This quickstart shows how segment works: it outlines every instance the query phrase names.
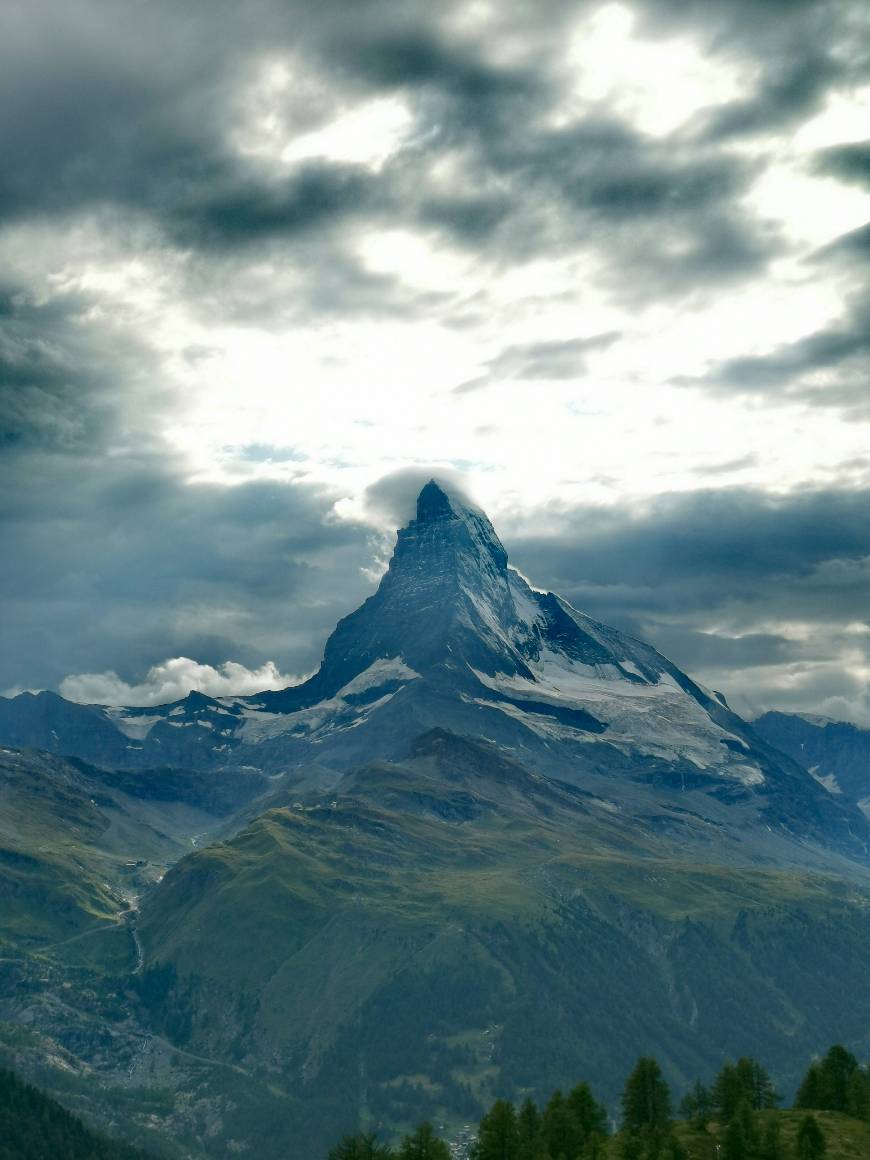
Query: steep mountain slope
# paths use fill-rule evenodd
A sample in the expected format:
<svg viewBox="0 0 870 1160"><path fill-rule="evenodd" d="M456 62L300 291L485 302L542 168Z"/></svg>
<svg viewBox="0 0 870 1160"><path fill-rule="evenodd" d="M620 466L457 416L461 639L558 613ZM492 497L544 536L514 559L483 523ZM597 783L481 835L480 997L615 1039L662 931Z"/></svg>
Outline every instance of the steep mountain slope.
<svg viewBox="0 0 870 1160"><path fill-rule="evenodd" d="M810 715L769 712L753 721L753 727L761 737L802 765L833 794L855 803L870 817L870 731L853 724Z"/></svg>

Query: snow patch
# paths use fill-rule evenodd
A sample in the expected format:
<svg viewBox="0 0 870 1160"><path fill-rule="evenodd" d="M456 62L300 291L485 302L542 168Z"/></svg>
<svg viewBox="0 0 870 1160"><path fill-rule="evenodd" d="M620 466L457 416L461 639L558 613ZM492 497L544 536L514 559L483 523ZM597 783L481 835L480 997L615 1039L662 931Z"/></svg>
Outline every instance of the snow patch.
<svg viewBox="0 0 870 1160"><path fill-rule="evenodd" d="M151 716L141 715L129 716L126 709L119 707L107 707L104 711L106 715L123 735L133 740L144 740L156 723L163 718L158 715Z"/></svg>

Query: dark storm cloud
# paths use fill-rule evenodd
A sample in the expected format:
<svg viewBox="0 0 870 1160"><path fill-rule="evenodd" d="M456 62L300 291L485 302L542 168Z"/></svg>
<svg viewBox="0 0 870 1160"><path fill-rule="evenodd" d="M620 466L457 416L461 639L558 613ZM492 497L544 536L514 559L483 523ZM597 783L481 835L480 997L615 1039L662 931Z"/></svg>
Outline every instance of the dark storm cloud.
<svg viewBox="0 0 870 1160"><path fill-rule="evenodd" d="M0 446L20 452L60 450L69 455L92 455L95 448L109 443L113 435L123 435L122 410L141 406L142 413L160 405L161 391L152 385L146 404L136 397L137 384L153 366L147 348L129 335L114 334L111 326L95 327L86 320L94 306L95 298L83 293L61 293L46 301L38 300L23 287L9 287L3 294L4 306L0 316Z"/></svg>
<svg viewBox="0 0 870 1160"><path fill-rule="evenodd" d="M770 355L734 358L719 364L712 373L699 380L683 380L736 391L768 393L782 391L792 396L839 407L850 401L870 405L866 395L867 374L870 369L870 325L863 324L849 330L832 329L819 331L797 342L780 347ZM818 390L805 384L807 377L817 372L852 370L859 381ZM847 389L844 399L843 386Z"/></svg>
<svg viewBox="0 0 870 1160"><path fill-rule="evenodd" d="M778 498L755 489L732 488L663 495L641 508L584 508L566 512L557 535L507 539L513 561L536 583L562 592L589 613L646 632L659 619L676 618L690 625L731 608L742 607L747 618L773 616L776 605L786 608L790 598L810 620L863 619L867 616L866 593L859 582L852 593L845 576L870 555L870 492L863 490L802 491Z"/></svg>
<svg viewBox="0 0 870 1160"><path fill-rule="evenodd" d="M291 239L366 211L382 211L387 207L374 197L374 183L359 166L309 163L288 179L268 184L232 175L227 183L216 181L195 191L186 205L183 200L164 209L166 224L174 239L183 245L214 246L238 246L280 236Z"/></svg>
<svg viewBox="0 0 870 1160"><path fill-rule="evenodd" d="M338 618L367 595L371 583L360 573L372 555L365 528L336 521L330 512L335 496L312 484L243 483L234 487L187 484L181 474L172 475L164 458L123 459L114 464L54 457L30 458L27 479L21 478L20 465L6 463L9 477L4 479L5 548L0 573L0 594L4 607L0 664L0 689L21 683L51 687L71 672L115 670L128 680L141 678L147 668L172 656L189 656L209 665L231 660L257 667L268 657L286 672L315 668L324 640Z"/></svg>
<svg viewBox="0 0 870 1160"><path fill-rule="evenodd" d="M868 61L864 46L866 26L860 4L821 0L710 0L648 0L638 8L642 26L651 35L692 33L711 56L742 64L746 70L745 90L739 97L711 110L700 112L690 129L701 138L718 142L785 131L823 107L826 96L833 87L863 75Z"/></svg>
<svg viewBox="0 0 870 1160"><path fill-rule="evenodd" d="M818 171L857 184L870 185L870 140L832 147L821 151L816 155L816 167Z"/></svg>
<svg viewBox="0 0 870 1160"><path fill-rule="evenodd" d="M0 557L0 690L18 685L54 686L72 671L116 670L128 679L141 678L149 666L180 654L214 665L230 659L257 666L269 655L285 672L314 667L333 622L366 594L371 584L360 571L372 557L366 528L336 520L331 511L336 495L303 479L291 484L249 482L233 487L187 483L183 466L154 433L153 407L163 404L151 381L159 365L149 349L88 319L89 298L71 294L41 305L17 287L6 291L0 323L0 521L4 530Z"/></svg>
<svg viewBox="0 0 870 1160"><path fill-rule="evenodd" d="M826 52L800 42L797 46L787 45L782 56L768 59L759 88L750 98L732 101L703 120L702 135L708 139L722 141L732 138L780 130L810 116L821 104L831 84L843 75L843 67Z"/></svg>
<svg viewBox="0 0 870 1160"><path fill-rule="evenodd" d="M0 126L5 162L0 183L0 220L55 216L112 205L155 222L169 242L211 255L280 241L292 249L314 234L328 247L323 256L354 264L342 236L348 229L385 221L439 230L456 244L486 253L497 265L568 246L582 249L596 237L615 265L632 260L635 291L643 273L660 295L758 271L772 253L772 241L735 201L752 176L752 167L733 156L647 139L616 119L592 113L574 127L558 129L546 123L565 97L554 64L568 22L583 13L584 6L544 5L535 17L519 3L500 14L505 31L526 30L532 50L523 65L494 64L485 39L461 38L447 31L451 6L438 13L414 5L398 16L390 5L366 4L352 10L329 4L301 23L295 7L258 3L246 19L230 6L178 8L156 3L127 15L79 0L65 11L59 32L44 27L52 6L37 4L32 19L11 20L0 90ZM240 126L241 97L257 58L299 52L325 83L322 92L300 97L293 127L299 132L329 122L334 109L365 94L405 93L416 122L408 146L377 172L360 165L309 161L280 176L257 165L227 140L227 127ZM465 159L451 193L430 186L428 165L455 152ZM310 267L316 285L330 263L326 260ZM318 301L327 302L336 283L328 278ZM368 285L369 302L392 289Z"/></svg>
<svg viewBox="0 0 870 1160"><path fill-rule="evenodd" d="M862 292L849 300L844 317L835 324L812 333L792 343L786 343L763 355L739 356L718 363L702 376L677 378L676 383L733 395L756 395L771 402L781 399L840 409L857 418L870 414L870 395L867 388L870 372L870 299ZM870 230L862 229L840 240L828 251L852 258L867 246Z"/></svg>

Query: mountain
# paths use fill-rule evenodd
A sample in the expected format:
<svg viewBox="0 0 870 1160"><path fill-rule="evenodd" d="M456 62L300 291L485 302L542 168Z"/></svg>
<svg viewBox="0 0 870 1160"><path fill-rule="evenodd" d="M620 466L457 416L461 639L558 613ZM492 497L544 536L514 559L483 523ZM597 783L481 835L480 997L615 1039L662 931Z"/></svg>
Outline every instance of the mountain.
<svg viewBox="0 0 870 1160"><path fill-rule="evenodd" d="M637 1054L655 1054L679 1092L697 1076L708 1080L728 1054L763 1057L788 1092L805 1057L839 1039L860 1055L870 1052L866 949L870 934L870 826L855 804L833 792L652 647L589 618L553 593L537 591L513 569L487 517L433 481L425 486L376 592L332 632L318 673L299 686L246 698L191 696L157 708L76 706L48 693L5 702L0 737L53 750L7 754L15 817L4 839L51 878L50 909L82 892L74 933L59 939L33 901L5 913L22 916L0 968L0 1050L30 1074L51 1059L51 1083L75 1087L95 1120L116 1122L130 1140L157 1130L175 1155L222 1158L254 1151L264 1160L295 1160L322 1154L342 1131L363 1124L398 1132L427 1116L455 1131L499 1095L541 1094L588 1077L611 1108ZM124 882L145 861L135 893ZM0 889L17 889L9 871Z"/></svg>
<svg viewBox="0 0 870 1160"><path fill-rule="evenodd" d="M802 765L832 794L857 804L866 815L870 817L870 730L861 728L854 724L814 715L786 713L771 711L753 721L753 728L764 739Z"/></svg>
<svg viewBox="0 0 870 1160"><path fill-rule="evenodd" d="M700 686L650 646L586 617L557 595L536 590L508 564L506 553L485 513L431 481L420 491L415 519L399 531L394 554L376 592L338 625L328 640L318 673L301 685L248 697L211 698L197 692L171 705L148 709L73 705L54 694L25 694L0 704L0 741L13 745L28 744L111 766L184 765L191 768L255 768L329 786L346 770L374 758L403 758L416 736L434 727L486 738L542 772L606 796L628 783L701 793L714 800L751 802L759 825L866 858L870 831L858 810L830 794L793 761L771 747L724 704L724 698Z"/></svg>
<svg viewBox="0 0 870 1160"><path fill-rule="evenodd" d="M457 1127L498 1094L542 1093L586 1076L613 1108L623 1079L639 1052L654 1053L678 1088L714 1073L725 1056L763 1055L787 1091L798 1079L795 1063L839 1035L866 1054L870 1007L864 957L870 926L868 880L783 867L740 839L738 822L727 825L709 811L697 811L674 797L636 807L631 815L605 800L528 768L491 743L434 730L419 737L401 762L376 761L349 772L327 798L269 809L234 837L183 858L143 902L139 926L144 952L143 991L156 1027L186 1052L227 1061L286 1092L284 1129L259 1146L265 1157L325 1154L329 1139L361 1122L402 1130L424 1115ZM237 1112L223 1111L223 1132L237 1138Z"/></svg>

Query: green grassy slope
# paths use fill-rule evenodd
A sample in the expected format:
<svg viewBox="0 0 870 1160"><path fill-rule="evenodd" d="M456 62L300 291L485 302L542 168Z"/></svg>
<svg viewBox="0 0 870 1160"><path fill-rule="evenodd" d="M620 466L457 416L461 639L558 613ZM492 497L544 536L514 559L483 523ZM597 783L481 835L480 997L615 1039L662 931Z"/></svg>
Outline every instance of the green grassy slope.
<svg viewBox="0 0 870 1160"><path fill-rule="evenodd" d="M229 810L245 798L245 789L259 789L259 781L248 787L242 777L235 788L213 776L173 770L112 774L75 761L36 751L0 750L0 951L64 947L66 955L79 952L78 937L107 924L117 924L134 899L163 873L167 866L191 849L192 837L213 833Z"/></svg>
<svg viewBox="0 0 870 1160"><path fill-rule="evenodd" d="M181 1047L267 1073L288 1098L287 1115L311 1148L324 1146L337 1126L371 1123L398 1129L425 1115L453 1125L475 1118L475 1107L500 1094L544 1093L587 1074L611 1104L637 1053L655 1052L677 1085L713 1071L726 1053L765 1057L787 1088L810 1053L837 1037L866 1050L870 1013L863 959L870 926L867 892L861 885L823 876L735 862L733 847L710 845L702 818L652 818L645 827L584 794L543 780L479 745L472 761L451 742L400 766L378 763L347 779L331 804L270 810L231 840L182 859L144 905L141 926L147 966L142 987L157 1025Z"/></svg>
<svg viewBox="0 0 870 1160"><path fill-rule="evenodd" d="M826 1144L826 1160L866 1160L870 1155L870 1123L847 1116L841 1113L817 1111L813 1113L824 1133ZM716 1144L723 1142L723 1133L714 1123L704 1132L685 1122L678 1122L677 1134L687 1150L689 1160L717 1160ZM794 1110L780 1110L758 1113L758 1123L762 1127L769 1118L776 1117L780 1123L783 1143L787 1156L795 1155L794 1144L799 1124L807 1112ZM615 1136L609 1143L608 1160L620 1160L619 1138Z"/></svg>

